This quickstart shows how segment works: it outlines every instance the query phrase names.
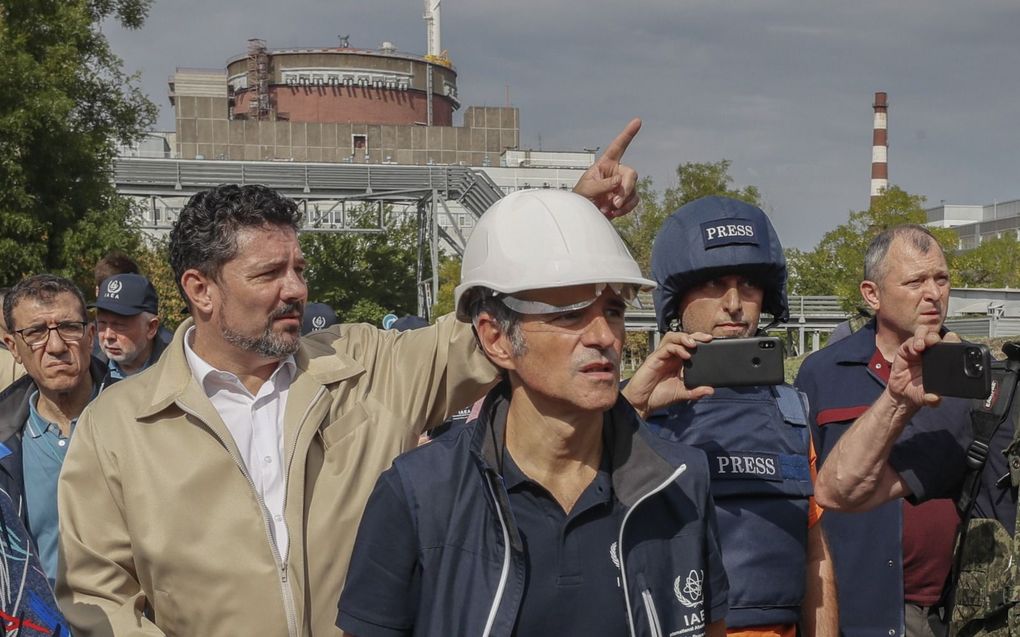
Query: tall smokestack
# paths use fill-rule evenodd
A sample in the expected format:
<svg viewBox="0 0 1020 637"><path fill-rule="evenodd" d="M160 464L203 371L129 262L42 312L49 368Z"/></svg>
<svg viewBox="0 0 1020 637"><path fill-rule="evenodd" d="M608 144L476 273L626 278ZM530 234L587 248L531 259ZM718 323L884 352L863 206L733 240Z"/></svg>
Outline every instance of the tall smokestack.
<svg viewBox="0 0 1020 637"><path fill-rule="evenodd" d="M872 162L871 177L871 202L873 203L883 190L888 187L888 139L887 135L888 121L887 93L883 92L876 92L874 98L874 116Z"/></svg>
<svg viewBox="0 0 1020 637"><path fill-rule="evenodd" d="M424 19L426 23L427 33L427 55L439 57L442 52L440 34L440 6L441 0L424 0Z"/></svg>

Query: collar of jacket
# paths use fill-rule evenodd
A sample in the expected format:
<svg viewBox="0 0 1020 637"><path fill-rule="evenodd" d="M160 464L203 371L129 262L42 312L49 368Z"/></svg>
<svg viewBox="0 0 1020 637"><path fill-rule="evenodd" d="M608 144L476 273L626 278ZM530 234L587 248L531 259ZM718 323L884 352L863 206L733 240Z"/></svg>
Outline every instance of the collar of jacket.
<svg viewBox="0 0 1020 637"><path fill-rule="evenodd" d="M837 355L836 364L859 364L867 366L870 362L875 353L877 332L877 319L873 318L860 329L834 345ZM944 324L939 331L940 336L944 336L948 331Z"/></svg>
<svg viewBox="0 0 1020 637"><path fill-rule="evenodd" d="M877 319L873 318L857 331L844 339L832 345L836 350L837 356L836 360L837 364L857 364L868 365L875 351L876 341Z"/></svg>
<svg viewBox="0 0 1020 637"><path fill-rule="evenodd" d="M169 346L169 342L163 340L158 332L155 338L154 338L152 350L146 364L146 369L154 365L160 358L162 354Z"/></svg>
<svg viewBox="0 0 1020 637"><path fill-rule="evenodd" d="M29 397L37 388L33 379L27 374L10 385L0 393L0 441L7 441L13 436L20 435L29 414ZM94 395L101 384L107 373L107 366L93 355L90 359L89 370L92 382Z"/></svg>
<svg viewBox="0 0 1020 637"><path fill-rule="evenodd" d="M335 341L328 342L320 337L314 340L302 338L299 350L295 354L296 371L290 388L288 402L303 403L310 401L322 386L346 380L365 372L364 367L351 357L331 346L330 343L343 338L334 325ZM193 376L184 352L183 341L188 330L195 322L189 317L179 326L165 352L151 369L158 379L154 384L155 390L147 406L138 414L142 418L151 417L178 401L187 397L202 398L195 403L208 403L205 393Z"/></svg>
<svg viewBox="0 0 1020 637"><path fill-rule="evenodd" d="M603 414L603 441L609 447L614 495L625 507L630 508L648 491L660 485L675 471L675 467L659 454L650 444L646 431L635 411L621 394L613 407ZM504 444L507 413L510 401L510 383L504 380L489 392L484 401L472 437L471 449L488 471L497 473L498 459Z"/></svg>

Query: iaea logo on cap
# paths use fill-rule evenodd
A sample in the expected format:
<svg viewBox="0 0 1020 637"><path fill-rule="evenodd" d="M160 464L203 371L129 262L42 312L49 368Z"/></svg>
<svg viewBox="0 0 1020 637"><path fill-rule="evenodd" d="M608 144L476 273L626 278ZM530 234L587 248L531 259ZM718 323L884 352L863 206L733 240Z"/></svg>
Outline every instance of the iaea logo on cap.
<svg viewBox="0 0 1020 637"><path fill-rule="evenodd" d="M109 283L107 290L107 294L113 295L118 294L121 290L123 286L122 282L118 280L114 280Z"/></svg>
<svg viewBox="0 0 1020 637"><path fill-rule="evenodd" d="M323 316L316 316L312 318L311 324L313 328L318 329L323 329L326 325L326 318Z"/></svg>

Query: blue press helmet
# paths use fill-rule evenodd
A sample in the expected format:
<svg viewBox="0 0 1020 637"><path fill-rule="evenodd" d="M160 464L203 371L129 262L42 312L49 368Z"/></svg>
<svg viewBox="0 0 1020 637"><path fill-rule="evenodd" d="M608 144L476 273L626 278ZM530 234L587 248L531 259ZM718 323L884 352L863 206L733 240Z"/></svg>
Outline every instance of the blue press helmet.
<svg viewBox="0 0 1020 637"><path fill-rule="evenodd" d="M761 209L745 202L726 197L712 196L695 200L674 211L663 223L654 242L651 259L652 276L658 285L653 294L658 327L661 332L669 331L672 322L679 318L679 303L690 288L717 277L735 273L755 278L764 289L763 310L777 322L788 320L789 312L786 290L787 266L780 241L769 219Z"/></svg>

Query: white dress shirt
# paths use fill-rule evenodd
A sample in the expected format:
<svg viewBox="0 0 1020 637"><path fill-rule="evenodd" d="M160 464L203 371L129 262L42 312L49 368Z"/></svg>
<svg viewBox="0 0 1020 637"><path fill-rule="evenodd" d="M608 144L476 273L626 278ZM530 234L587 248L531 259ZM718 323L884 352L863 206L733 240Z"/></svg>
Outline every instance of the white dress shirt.
<svg viewBox="0 0 1020 637"><path fill-rule="evenodd" d="M296 367L293 356L284 359L255 395L251 394L235 374L216 369L195 353L190 344L195 328L191 326L184 339L186 358L193 375L203 389L230 432L239 451L248 475L272 522L273 537L281 559L286 561L289 537L284 514L286 485L283 448L284 432L284 417L289 389Z"/></svg>

